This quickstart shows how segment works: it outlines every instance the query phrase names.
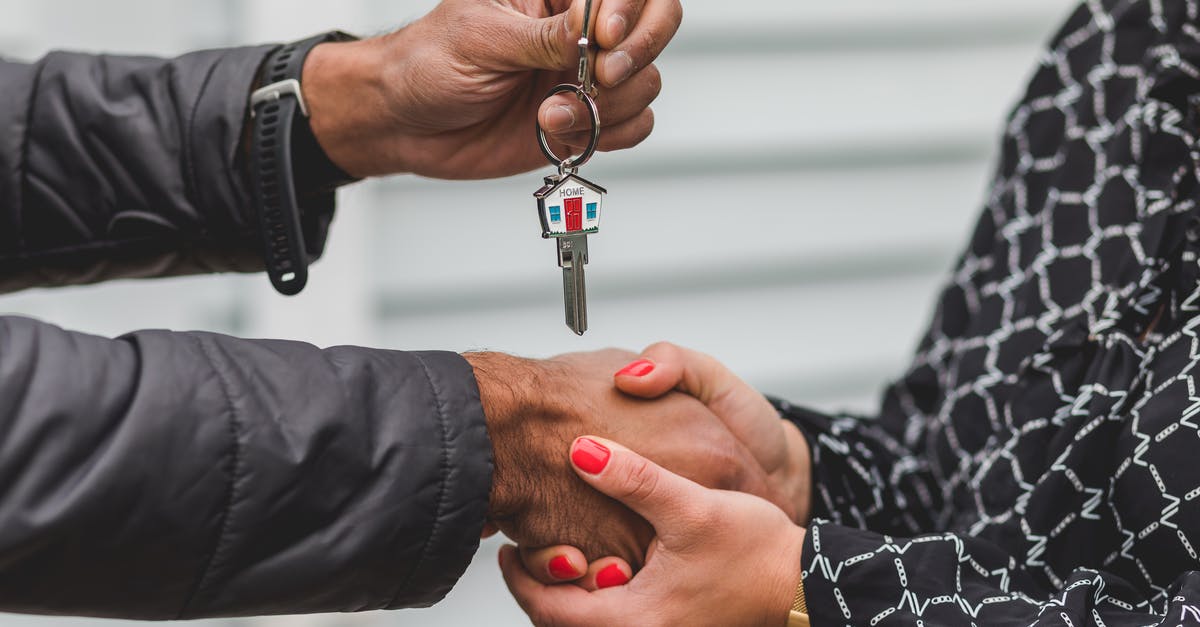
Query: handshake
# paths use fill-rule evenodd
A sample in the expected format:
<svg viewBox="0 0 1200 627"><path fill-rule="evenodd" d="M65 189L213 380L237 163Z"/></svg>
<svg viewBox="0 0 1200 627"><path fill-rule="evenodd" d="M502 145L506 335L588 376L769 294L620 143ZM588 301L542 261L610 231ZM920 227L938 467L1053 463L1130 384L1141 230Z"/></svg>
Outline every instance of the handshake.
<svg viewBox="0 0 1200 627"><path fill-rule="evenodd" d="M537 624L676 623L695 618L706 624L784 624L800 575L800 555L809 508L811 486L809 449L797 426L781 419L771 403L711 357L662 342L637 355L617 350L572 354L538 362L490 352L465 355L476 375L494 449L494 476L485 537L500 531L521 546L503 548L500 558L506 581L524 609ZM720 592L731 580L743 582L728 597Z"/></svg>

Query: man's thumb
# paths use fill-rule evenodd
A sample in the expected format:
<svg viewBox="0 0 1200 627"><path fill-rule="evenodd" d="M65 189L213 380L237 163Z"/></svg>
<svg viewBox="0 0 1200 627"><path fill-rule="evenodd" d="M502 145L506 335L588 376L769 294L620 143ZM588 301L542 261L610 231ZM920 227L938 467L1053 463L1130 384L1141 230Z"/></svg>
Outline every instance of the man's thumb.
<svg viewBox="0 0 1200 627"><path fill-rule="evenodd" d="M702 486L669 471L623 446L601 438L586 436L578 438L572 445L570 457L574 468L581 478L597 490L621 502L650 522L660 536L682 515L686 515L704 499L707 491Z"/></svg>
<svg viewBox="0 0 1200 627"><path fill-rule="evenodd" d="M579 57L578 38L579 27L571 29L571 11L544 18L533 18L515 13L510 15L503 26L509 36L492 41L494 52L515 69L568 70L577 66Z"/></svg>

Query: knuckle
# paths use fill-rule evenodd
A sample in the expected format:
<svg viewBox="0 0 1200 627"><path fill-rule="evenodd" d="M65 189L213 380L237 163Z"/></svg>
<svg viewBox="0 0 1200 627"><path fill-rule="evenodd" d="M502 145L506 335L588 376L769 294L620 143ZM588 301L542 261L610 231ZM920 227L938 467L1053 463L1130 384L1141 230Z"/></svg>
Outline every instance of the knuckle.
<svg viewBox="0 0 1200 627"><path fill-rule="evenodd" d="M662 40L660 34L654 29L647 29L643 34L640 41L638 43L638 47L640 54L632 55L634 59L635 67L640 67L639 60L646 59L659 50L659 42Z"/></svg>
<svg viewBox="0 0 1200 627"><path fill-rule="evenodd" d="M654 497L658 489L659 477L649 460L639 459L628 466L623 492L628 499L640 502L647 501Z"/></svg>
<svg viewBox="0 0 1200 627"><path fill-rule="evenodd" d="M646 117L646 119L639 124L632 138L633 143L639 143L645 140L653 133L654 127L654 119L652 115Z"/></svg>
<svg viewBox="0 0 1200 627"><path fill-rule="evenodd" d="M558 42L560 35L559 29L555 26L555 22L549 20L539 21L536 26L535 39L538 43L538 49L549 66L560 59L555 58L559 47Z"/></svg>
<svg viewBox="0 0 1200 627"><path fill-rule="evenodd" d="M652 64L645 69L648 92L651 94L651 100L655 99L661 94L663 86L662 76L661 72L656 65Z"/></svg>
<svg viewBox="0 0 1200 627"><path fill-rule="evenodd" d="M738 453L733 443L727 438L721 438L713 443L707 457L707 467L715 470L711 478L711 487L724 490L735 490L744 486L744 461Z"/></svg>
<svg viewBox="0 0 1200 627"><path fill-rule="evenodd" d="M676 357L680 348L675 344L668 341L659 341L647 347L644 352L662 357Z"/></svg>

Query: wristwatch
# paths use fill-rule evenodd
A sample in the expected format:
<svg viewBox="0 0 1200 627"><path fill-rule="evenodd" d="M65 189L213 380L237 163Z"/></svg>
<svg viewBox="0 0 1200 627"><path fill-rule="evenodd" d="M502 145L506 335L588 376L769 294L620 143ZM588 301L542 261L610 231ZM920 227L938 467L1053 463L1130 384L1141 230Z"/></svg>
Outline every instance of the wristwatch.
<svg viewBox="0 0 1200 627"><path fill-rule="evenodd" d="M317 141L308 121L309 111L304 99L300 81L305 61L312 49L322 43L352 41L355 37L339 31L334 31L282 46L268 56L262 71L261 88L256 89L250 96L251 125L250 165L253 204L259 219L265 266L272 285L282 295L296 295L304 288L308 277L309 254L304 239L302 201L318 193L331 193L338 186L355 180L331 162ZM297 189L296 181L302 181L303 188Z"/></svg>

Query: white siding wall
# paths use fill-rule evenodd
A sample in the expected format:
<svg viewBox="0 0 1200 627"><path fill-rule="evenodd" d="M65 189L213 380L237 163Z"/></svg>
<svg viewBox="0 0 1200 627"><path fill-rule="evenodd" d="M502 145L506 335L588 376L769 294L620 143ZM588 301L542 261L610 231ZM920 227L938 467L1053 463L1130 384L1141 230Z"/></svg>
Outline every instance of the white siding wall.
<svg viewBox="0 0 1200 627"><path fill-rule="evenodd" d="M999 126L1044 42L1071 5L1067 0L876 0L728 2L689 1L684 30L660 63L665 80L655 136L635 151L599 156L583 174L610 190L601 233L591 239L589 334L577 339L562 323L560 280L551 243L540 240L532 193L540 184L540 173L480 183L446 183L406 177L367 183L345 191L326 259L315 267L308 292L294 300L275 296L263 277L208 277L23 293L0 298L0 311L37 316L69 327L110 334L143 327L200 328L251 335L305 339L319 344L360 343L394 348L495 349L535 356L614 345L636 348L661 338L678 341L716 354L760 388L820 407L870 411L880 385L900 371L927 317L934 293L979 211ZM292 39L334 26L371 34L417 17L435 2L276 0L0 0L0 55L32 57L54 48L171 54L194 47ZM264 619L267 625L524 624L497 577L493 541L447 602L433 610L364 616ZM5 617L0 625L64 624L63 620ZM447 236L447 224L471 224L470 229Z"/></svg>

